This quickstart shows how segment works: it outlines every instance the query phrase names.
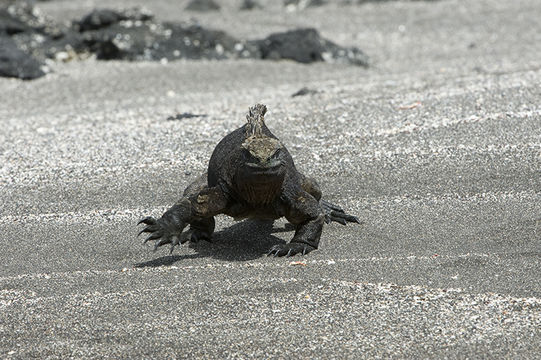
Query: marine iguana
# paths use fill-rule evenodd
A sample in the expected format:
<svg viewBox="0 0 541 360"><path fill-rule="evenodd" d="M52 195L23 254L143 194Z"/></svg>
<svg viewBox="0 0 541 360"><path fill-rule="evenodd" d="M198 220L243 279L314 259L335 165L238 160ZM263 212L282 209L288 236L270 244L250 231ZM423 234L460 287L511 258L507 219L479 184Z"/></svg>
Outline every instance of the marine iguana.
<svg viewBox="0 0 541 360"><path fill-rule="evenodd" d="M274 220L283 217L295 226L295 233L290 243L274 245L269 251L267 255L282 256L304 255L318 248L324 222L334 221L345 225L349 222L360 223L357 217L345 213L340 207L321 199L322 193L316 181L298 172L289 152L277 137L273 135L264 122L264 116L267 110L265 105L258 104L249 108L246 124L225 136L218 144L211 155L207 172L200 176L186 188L181 199L163 214L161 218L145 217L137 223L147 225L139 233L150 233L144 242L155 240L154 249L166 244L171 244L171 254L175 246L187 241L210 240L215 227L214 215L225 214L237 219L253 218ZM189 230L182 234L184 228L189 225Z"/></svg>

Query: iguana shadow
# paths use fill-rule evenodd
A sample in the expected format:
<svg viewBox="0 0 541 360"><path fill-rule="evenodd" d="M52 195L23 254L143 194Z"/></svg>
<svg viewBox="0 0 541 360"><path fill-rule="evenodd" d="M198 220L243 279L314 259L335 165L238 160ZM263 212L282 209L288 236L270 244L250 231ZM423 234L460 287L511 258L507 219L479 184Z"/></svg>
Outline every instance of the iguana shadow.
<svg viewBox="0 0 541 360"><path fill-rule="evenodd" d="M211 257L219 260L232 261L249 261L265 256L272 246L285 243L287 242L271 234L292 231L294 230L292 224L286 224L285 227L276 227L272 221L264 221L251 219L247 219L218 231L213 234L212 242L202 241L195 243L188 243L176 248L173 255L164 256L133 265L137 268L167 266L183 260L207 257ZM190 248L196 251L196 254L179 255L178 253L186 244Z"/></svg>

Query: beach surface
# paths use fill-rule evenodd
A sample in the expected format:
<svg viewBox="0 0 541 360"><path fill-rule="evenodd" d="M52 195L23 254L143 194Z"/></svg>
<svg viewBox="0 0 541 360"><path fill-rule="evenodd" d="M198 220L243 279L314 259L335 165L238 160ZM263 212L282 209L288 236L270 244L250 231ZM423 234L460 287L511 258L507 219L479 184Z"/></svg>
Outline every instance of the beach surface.
<svg viewBox="0 0 541 360"><path fill-rule="evenodd" d="M262 38L274 32L310 26L339 45L358 47L370 57L369 68L338 64L251 60L139 62L86 60L51 64L52 73L33 81L0 78L0 203L0 358L8 358L468 358L536 358L541 352L541 47L541 2L493 0L394 1L345 6L333 3L291 12L274 2L258 10L238 12L239 1L223 1L220 12L185 12L183 2L119 0L74 2L53 0L37 4L42 12L59 22L79 18L94 8L145 6L163 21L196 19L206 27L224 30L240 39ZM165 247L155 252L137 236L137 220L146 215L159 216L180 197L185 187L205 170L212 151L221 138L244 123L247 108L261 102L269 107L266 123L291 151L298 170L319 180L325 198L359 217L364 224L343 226L334 222L324 228L319 249L304 257L276 258L264 256L274 244L289 241L294 234L282 219L271 224L218 217L214 243L183 244L171 256ZM317 92L291 97L304 86Z"/></svg>

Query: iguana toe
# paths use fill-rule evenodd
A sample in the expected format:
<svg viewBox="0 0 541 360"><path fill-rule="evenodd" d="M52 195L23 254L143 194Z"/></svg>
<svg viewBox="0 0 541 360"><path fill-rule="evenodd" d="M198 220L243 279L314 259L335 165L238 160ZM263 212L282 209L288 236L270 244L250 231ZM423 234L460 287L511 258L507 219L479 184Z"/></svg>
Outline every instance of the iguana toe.
<svg viewBox="0 0 541 360"><path fill-rule="evenodd" d="M142 223L146 224L147 225L153 225L157 223L156 219L152 217L148 216L140 220L137 224L138 225Z"/></svg>
<svg viewBox="0 0 541 360"><path fill-rule="evenodd" d="M279 244L275 245L271 248L267 254L267 256L279 257L284 256L290 257L299 254L304 255L316 249L308 244L300 243L289 243L287 244Z"/></svg>
<svg viewBox="0 0 541 360"><path fill-rule="evenodd" d="M154 232L146 238L143 243L146 243L151 240L155 240L160 238L161 236L162 238L162 233L160 232Z"/></svg>
<svg viewBox="0 0 541 360"><path fill-rule="evenodd" d="M340 207L324 200L320 200L320 204L325 214L325 222L328 223L333 222L331 221L337 222L343 225L347 225L348 222L361 224L361 221L356 217L348 214L344 212L344 210Z"/></svg>

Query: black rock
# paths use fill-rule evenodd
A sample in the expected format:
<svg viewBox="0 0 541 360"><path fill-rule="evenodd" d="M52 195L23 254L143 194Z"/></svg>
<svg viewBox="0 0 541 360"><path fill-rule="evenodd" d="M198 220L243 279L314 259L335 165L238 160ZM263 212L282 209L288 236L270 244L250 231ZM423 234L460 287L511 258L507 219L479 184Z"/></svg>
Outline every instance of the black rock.
<svg viewBox="0 0 541 360"><path fill-rule="evenodd" d="M30 3L24 2L17 2L11 5L2 7L0 4L0 33L4 33L10 35L15 35L21 33L37 33L45 36L56 37L61 35L62 31L61 27L59 26L51 20L41 15Z"/></svg>
<svg viewBox="0 0 541 360"><path fill-rule="evenodd" d="M323 54L325 50L324 43L315 29L299 29L281 33L272 34L265 39L258 41L261 53L263 59L290 59L304 63L308 63L316 61L323 61Z"/></svg>
<svg viewBox="0 0 541 360"><path fill-rule="evenodd" d="M364 66L368 66L368 58L362 51L356 48L344 48L337 45L332 42L322 38L316 30L311 28L299 29L281 33L272 34L264 40L256 40L255 43L259 48L262 59L289 59L304 63L309 63L319 61L340 62Z"/></svg>
<svg viewBox="0 0 541 360"><path fill-rule="evenodd" d="M257 48L248 45L222 31L207 29L197 24L184 25L176 23L164 23L163 27L168 35L166 39L161 40L152 51L153 57L157 59L165 58L172 60L181 58L188 59L221 59L243 57L259 57Z"/></svg>
<svg viewBox="0 0 541 360"><path fill-rule="evenodd" d="M219 59L244 57L261 58L257 47L234 38L222 31L207 29L197 24L165 23L147 21L138 23L133 22L129 25L119 22L97 30L82 32L84 42L91 52L96 54L98 59L105 60L115 59L124 60L134 60Z"/></svg>
<svg viewBox="0 0 541 360"><path fill-rule="evenodd" d="M81 55L91 52L86 44L82 35L75 31L67 30L62 36L55 38L46 38L41 45L33 49L32 50L32 54L38 58L42 59L46 58L57 59L67 61L73 57L78 58L83 56Z"/></svg>
<svg viewBox="0 0 541 360"><path fill-rule="evenodd" d="M219 31L206 29L196 24L188 25L184 25L173 23L165 23L163 27L169 31L172 35L160 42L154 53L157 58L166 58L170 60L179 58L192 59L223 59L229 57L232 49L237 40L222 31Z"/></svg>
<svg viewBox="0 0 541 360"><path fill-rule="evenodd" d="M187 24L168 22L161 23L153 20L152 17L142 18L137 16L129 18L117 12L95 12L93 14L104 14L108 16L95 16L92 24L100 24L99 28L82 32L84 45L101 60L151 60L249 58L268 59L289 59L305 63L320 61L340 62L359 65L367 65L367 57L357 48L344 48L320 37L319 33L313 29L302 29L269 35L265 40L242 41L233 37L222 31L207 29L197 24ZM87 21L82 20L79 24L79 29L86 29Z"/></svg>
<svg viewBox="0 0 541 360"><path fill-rule="evenodd" d="M194 11L205 12L212 11L216 11L220 9L220 5L215 2L216 1L210 0L192 0L187 6L184 10Z"/></svg>
<svg viewBox="0 0 541 360"><path fill-rule="evenodd" d="M4 36L0 36L0 76L7 77L13 77L28 80L38 78L46 74L42 69L43 64L28 54L20 50L12 39Z"/></svg>
<svg viewBox="0 0 541 360"><path fill-rule="evenodd" d="M28 2L16 3L0 8L0 35L3 39L0 56L2 69L0 76L12 76L29 79L44 75L42 69L43 61L47 58L67 61L74 58L84 58L93 53L98 59L107 60L113 59L134 61L138 60L159 61L181 59L220 59L243 58L266 59L289 59L304 63L319 61L340 62L367 66L367 57L358 48L343 48L321 37L315 29L300 29L271 35L265 39L248 41L239 40L222 31L207 29L195 23L158 22L149 13L138 9L118 11L105 9L95 10L70 26L60 25L42 16ZM197 5L216 9L212 2L199 1Z"/></svg>
<svg viewBox="0 0 541 360"><path fill-rule="evenodd" d="M119 11L104 9L95 10L78 21L75 25L82 35L83 42L91 53L95 53L99 60L156 60L152 52L158 47L160 42L166 39L162 24L154 21L153 14L134 7L134 9Z"/></svg>
<svg viewBox="0 0 541 360"><path fill-rule="evenodd" d="M43 62L46 58L57 59L60 52L72 54L72 57L79 53L88 52L88 48L83 42L81 34L68 28L66 28L54 36L52 36L32 31L27 31L13 35L11 38L17 45L20 49L28 53ZM65 54L59 57L65 57Z"/></svg>
<svg viewBox="0 0 541 360"><path fill-rule="evenodd" d="M8 8L0 9L0 33L11 35L19 33L26 31L30 29L26 24L12 15L8 10Z"/></svg>
<svg viewBox="0 0 541 360"><path fill-rule="evenodd" d="M128 20L135 21L147 21L152 19L154 15L135 7L134 9L122 11L117 11L109 9L96 9L84 17L78 22L76 24L80 32L85 32L85 31L102 29L117 23Z"/></svg>
<svg viewBox="0 0 541 360"><path fill-rule="evenodd" d="M100 29L118 23L122 18L121 14L112 10L106 9L96 10L85 16L78 24L80 33L81 32Z"/></svg>
<svg viewBox="0 0 541 360"><path fill-rule="evenodd" d="M29 3L23 2L17 2L9 6L0 9L0 35L8 36L13 40L18 48L24 52L35 57L38 61L42 61L46 58L56 58L56 54L61 51L80 52L85 50L80 36L72 29L66 26L60 25L43 16L34 8Z"/></svg>
<svg viewBox="0 0 541 360"><path fill-rule="evenodd" d="M152 24L143 23L131 26L125 26L117 23L102 29L84 32L83 37L84 42L91 52L96 54L97 58L101 60L111 60L115 59L122 60L155 60L152 56L152 50L163 36L151 29Z"/></svg>
<svg viewBox="0 0 541 360"><path fill-rule="evenodd" d="M260 3L255 0L243 0L243 1L240 7L240 10L245 10L262 9L263 7Z"/></svg>

